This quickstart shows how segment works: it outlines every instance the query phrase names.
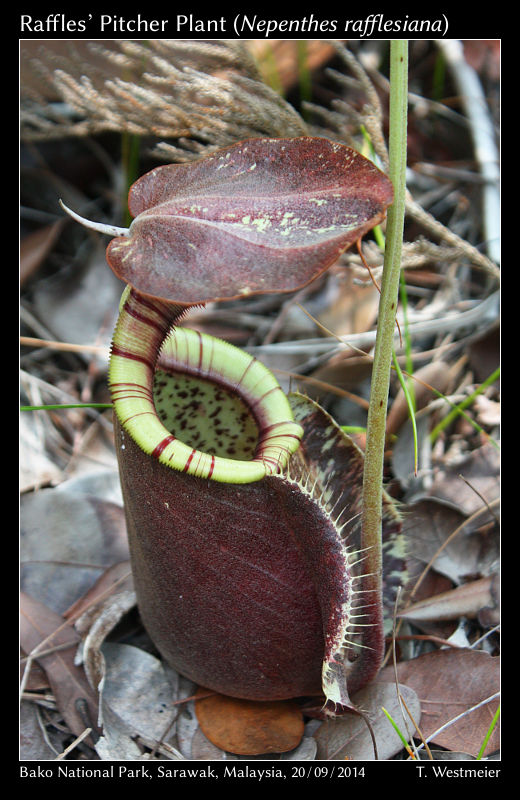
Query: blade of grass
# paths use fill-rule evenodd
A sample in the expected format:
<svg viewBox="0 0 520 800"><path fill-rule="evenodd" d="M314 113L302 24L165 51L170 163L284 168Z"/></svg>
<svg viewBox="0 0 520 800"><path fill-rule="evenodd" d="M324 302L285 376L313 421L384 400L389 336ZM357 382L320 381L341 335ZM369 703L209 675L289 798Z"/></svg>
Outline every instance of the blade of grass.
<svg viewBox="0 0 520 800"><path fill-rule="evenodd" d="M124 214L124 223L127 228L133 220L127 206L127 198L130 187L137 180L141 139L140 135L123 131L121 140L122 162L125 178L124 196L121 208L125 209Z"/></svg>
<svg viewBox="0 0 520 800"><path fill-rule="evenodd" d="M464 409L471 405L476 397L483 392L486 388L497 380L500 374L500 368L498 368L460 404L453 406L452 410L434 427L430 434L430 439L433 445L441 432L459 415L463 416L473 425L477 425L468 415L464 414Z"/></svg>
<svg viewBox="0 0 520 800"><path fill-rule="evenodd" d="M398 735L404 747L407 751L411 759L415 761L415 757L406 739L393 719L390 714L385 707L381 707L381 709L387 718Z"/></svg>
<svg viewBox="0 0 520 800"><path fill-rule="evenodd" d="M418 465L418 439L415 415L415 399L411 392L412 383L406 380L401 369L396 356L395 351L393 351L394 368L398 376L400 384L403 390L409 413L410 420L412 425L414 446L414 469L415 475L417 475Z"/></svg>
<svg viewBox="0 0 520 800"><path fill-rule="evenodd" d="M476 760L481 760L482 758L489 740L496 725L500 714L500 705L499 705L484 739Z"/></svg>
<svg viewBox="0 0 520 800"><path fill-rule="evenodd" d="M297 54L298 78L300 101L302 108L302 115L305 119L306 114L304 104L312 100L312 78L308 63L308 44L307 40L297 40Z"/></svg>

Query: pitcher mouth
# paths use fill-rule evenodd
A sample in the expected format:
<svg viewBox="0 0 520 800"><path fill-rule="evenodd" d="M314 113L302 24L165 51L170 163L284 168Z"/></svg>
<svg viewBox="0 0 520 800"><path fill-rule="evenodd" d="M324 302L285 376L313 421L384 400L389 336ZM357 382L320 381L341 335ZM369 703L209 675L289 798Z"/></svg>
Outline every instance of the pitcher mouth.
<svg viewBox="0 0 520 800"><path fill-rule="evenodd" d="M206 423L206 438L210 438L210 447L196 447L197 430L191 441L182 435L182 422L186 420L175 414L166 427L175 438L171 442L172 451L177 451L177 459L170 464L177 469L178 456L184 446L190 451L181 470L198 476L235 483L247 483L284 470L292 453L298 448L302 434L302 427L295 422L288 400L273 374L255 358L230 344L209 335L182 327L172 330L162 345L158 368L167 377L172 374L189 381L183 391L189 395L187 406L199 414ZM200 390L205 383L210 393L218 397L216 409L204 408L206 394ZM226 402L235 404L236 417L225 421L222 406ZM155 381L154 402L157 410L159 403L158 380ZM233 457L223 454L227 450L237 450ZM235 445L226 447L226 442Z"/></svg>
<svg viewBox="0 0 520 800"><path fill-rule="evenodd" d="M129 291L121 305L121 311L113 342L109 373L109 383L115 411L123 428L145 452L170 468L203 478L230 483L244 484L283 472L291 455L299 446L303 432L301 426L295 422L288 399L273 374L255 358L236 347L215 337L182 327L175 327L167 333L171 325L167 324L168 308L166 304L142 298L134 291ZM214 446L208 451L196 445L196 438L186 439L172 404L170 412L159 406L157 370L180 376L184 375L219 387L243 404L244 413L250 413L254 424L249 426L248 439L257 438L238 458L220 454ZM163 419L170 413L170 421L165 426ZM194 395L196 390L192 386L186 390ZM207 420L209 412L203 413Z"/></svg>

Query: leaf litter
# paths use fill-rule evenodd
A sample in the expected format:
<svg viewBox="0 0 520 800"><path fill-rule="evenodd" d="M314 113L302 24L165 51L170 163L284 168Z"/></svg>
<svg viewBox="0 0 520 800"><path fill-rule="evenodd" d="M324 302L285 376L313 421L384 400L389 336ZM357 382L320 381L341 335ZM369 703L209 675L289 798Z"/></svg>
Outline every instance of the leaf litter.
<svg viewBox="0 0 520 800"><path fill-rule="evenodd" d="M128 571L124 520L108 416L68 411L22 416L21 505L22 617L23 672L32 651L22 693L22 757L56 758L90 727L92 732L69 752L66 758L195 760L262 758L235 754L213 743L201 730L193 698L198 688L165 666L140 625ZM389 406L387 486L404 511L410 577L396 622L397 665L388 664L358 700L369 717L381 759L410 758L381 709L384 705L408 740L422 741L399 701L396 683L424 739L431 737L433 758L476 758L496 708L499 685L499 536L498 532L499 456L497 448L500 402L496 383L464 411L479 427L460 417L432 444L428 435L449 407L422 384L417 384L421 462L417 477L410 459L410 426L394 381ZM415 204L410 204L403 263L407 285L413 373L457 402L492 373L498 363L497 316L482 274L495 274L475 245L481 235L478 183L436 172L436 165L458 156L462 131L468 123L441 102L429 100L426 86L421 108L411 105L409 140L410 189ZM106 356L81 345L107 347L120 287L99 259L99 240L62 222L55 204L56 191L33 171L24 184L23 204L37 215L23 220L22 333L42 339L77 343L77 353L25 345L22 350L23 401L56 402L68 398L106 402ZM343 424L364 424L363 403L369 389L370 360L317 327L314 333L306 316L290 313L292 298L248 299L236 313L231 302L193 315L202 331L227 324L226 331L280 372L282 384L310 392ZM316 86L326 85L335 98L329 106L307 104L305 123L293 106L300 104L284 64L284 81L290 100L273 99L266 88L261 91L279 110L279 128L255 130L252 115L242 136L324 135L360 149L358 131L367 109L358 98L372 98L370 128L380 159L385 163L384 137L377 138L381 113L371 92L376 86L384 103L381 81L361 43L352 42L353 53L331 44L312 76ZM84 148L85 127L55 117L49 126L50 105L40 100L36 128L54 130L46 143L37 134L30 147L40 147L68 205L81 209L100 192L90 184L108 165L117 185L123 180L117 151L96 139L105 122L99 119L91 130L95 149ZM354 249L297 300L328 328L371 355L375 292ZM286 753L268 751L270 758L371 760L374 756L372 739L361 717L322 722L302 705L304 728L298 745ZM210 107L206 117L212 133L196 147L188 138L141 155L140 175L158 163L158 152L182 161L238 140L219 120L223 138L218 141ZM252 80L258 80L238 43L222 44L220 54L205 52L192 43L194 61L209 71L224 53ZM485 43L471 42L471 56L488 99L488 115L497 114L497 75L475 56ZM412 42L411 73L418 58L432 66L437 52L434 42ZM463 329L457 320L480 304L490 311ZM363 246L378 277L379 249L369 239ZM51 71L46 87L59 98L63 73ZM76 137L67 146L78 158L63 160L61 130ZM109 62L98 52L96 91L103 93L103 71ZM500 744L496 728L483 756L493 756ZM367 310L351 306L353 295L367 294ZM100 203L107 209L113 187L103 186ZM133 43L114 43L131 60ZM187 105L193 86L171 102ZM74 77L75 66L63 56L62 66ZM24 107L24 138L31 139L26 120ZM236 112L231 89L230 118ZM166 57L176 59L175 43ZM110 207L107 218L119 225ZM471 161L470 136L465 157ZM226 78L233 86L233 66Z"/></svg>

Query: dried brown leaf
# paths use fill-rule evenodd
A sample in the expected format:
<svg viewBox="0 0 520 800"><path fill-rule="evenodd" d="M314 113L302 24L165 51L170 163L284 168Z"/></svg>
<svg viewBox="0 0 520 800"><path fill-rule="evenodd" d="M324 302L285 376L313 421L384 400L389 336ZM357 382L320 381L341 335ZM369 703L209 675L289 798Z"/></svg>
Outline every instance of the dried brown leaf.
<svg viewBox="0 0 520 800"><path fill-rule="evenodd" d="M196 701L195 708L200 727L205 736L214 744L221 749L235 754L252 755L287 752L297 747L303 737L304 725L302 712L296 703L289 701L257 702L228 697L217 694ZM208 693L205 689L199 693Z"/></svg>
<svg viewBox="0 0 520 800"><path fill-rule="evenodd" d="M398 680L415 690L419 698L423 712L420 725L424 737L428 738L449 721L496 693L499 689L499 660L486 653L467 649L449 649L429 653L414 659L397 664ZM450 749L477 755L496 711L498 703L496 699L468 714L432 738L433 743ZM485 755L493 752L499 745L498 726L493 733L486 748ZM394 667L386 667L380 674L380 678L389 680L394 673Z"/></svg>
<svg viewBox="0 0 520 800"><path fill-rule="evenodd" d="M366 331L371 329L377 317L380 296L375 286L371 283L365 286L357 285L354 281L351 273L340 272L336 275L332 275L330 281L336 280L336 286L331 286L329 291L335 290L331 301L325 310L315 316L320 324L337 336L345 336Z"/></svg>
<svg viewBox="0 0 520 800"><path fill-rule="evenodd" d="M114 593L124 591L133 591L133 586L130 563L128 560L113 565L105 571L88 591L65 611L63 616L67 619L75 620L82 615L82 626L90 625L99 613L98 603Z"/></svg>
<svg viewBox="0 0 520 800"><path fill-rule="evenodd" d="M497 533L494 529L481 531L476 530L477 526L488 521L489 517L487 510L473 522L469 520L465 524L465 516L452 505L432 497L409 505L405 510L407 515L407 550L409 557L417 559L425 564L431 564L436 571L448 577L457 584L461 583L466 576L486 576L496 568L499 542ZM461 479L460 484L465 485Z"/></svg>
<svg viewBox="0 0 520 800"><path fill-rule="evenodd" d="M500 454L496 447L491 444L486 444L471 452L457 463L440 466L436 471L429 495L453 504L464 513L472 514L483 506L482 497L489 503L499 498L500 491L499 478L500 470Z"/></svg>
<svg viewBox="0 0 520 800"><path fill-rule="evenodd" d="M51 250L63 226L63 221L61 219L54 223L36 230L23 238L20 245L20 280L22 285L35 273Z"/></svg>
<svg viewBox="0 0 520 800"><path fill-rule="evenodd" d="M407 724L411 733L415 730L408 717L404 723L395 684L391 682L379 682L394 680L387 675L384 679L378 679L355 695L353 699L356 706L361 708L370 721L376 741L379 760L388 760L402 749L402 742L382 710L385 707L402 732L406 732ZM365 719L352 713L340 718L325 721L316 732L314 736L318 744L317 758L321 760L374 760L375 755L371 735ZM410 687L400 685L399 690L416 723L420 724L421 708L416 694Z"/></svg>
<svg viewBox="0 0 520 800"><path fill-rule="evenodd" d="M58 649L44 655L35 655L36 660L45 671L49 680L57 705L72 733L77 736L83 733L87 726L96 729L97 713L97 696L89 684L83 669L74 663L74 656L80 640L79 635L66 623L62 617L28 595L21 593L21 611L20 638L22 649L29 655L42 643L42 652L65 645L66 649ZM89 720L85 720L79 709L86 702Z"/></svg>
<svg viewBox="0 0 520 800"><path fill-rule="evenodd" d="M435 595L411 605L397 615L410 620L445 620L456 619L462 616L475 617L480 610L493 604L491 593L491 576L464 584L452 590Z"/></svg>
<svg viewBox="0 0 520 800"><path fill-rule="evenodd" d="M105 672L105 661L101 651L102 646L106 638L123 617L136 603L134 591L123 590L106 599L98 609L85 640L83 655L86 673L91 686L98 688L104 676Z"/></svg>

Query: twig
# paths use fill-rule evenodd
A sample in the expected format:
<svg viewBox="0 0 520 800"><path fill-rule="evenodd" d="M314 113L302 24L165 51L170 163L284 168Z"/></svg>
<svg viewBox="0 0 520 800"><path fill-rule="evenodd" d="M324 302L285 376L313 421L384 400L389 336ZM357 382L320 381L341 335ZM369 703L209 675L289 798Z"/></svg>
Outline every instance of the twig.
<svg viewBox="0 0 520 800"><path fill-rule="evenodd" d="M465 58L462 43L457 40L437 40L437 45L442 52L460 94L463 108L469 123L474 146L475 157L481 174L485 182L483 188L483 225L488 255L494 262L499 263L500 259L500 205L499 182L499 160L494 131L485 97L476 71L470 66Z"/></svg>
<svg viewBox="0 0 520 800"><path fill-rule="evenodd" d="M498 315L498 293L494 293L466 311L448 313L443 317L413 321L409 323L409 331L411 338L446 333L455 333L459 330L469 327L477 327L482 331L483 326L490 323L494 324ZM341 337L343 343L338 343L338 339L314 338L283 342L267 345L261 345L245 349L253 354L268 353L301 354L318 356L324 354L328 358L353 344L360 348L372 346L375 342L377 331L373 330ZM394 338L398 339L398 333L396 329Z"/></svg>
<svg viewBox="0 0 520 800"><path fill-rule="evenodd" d="M92 730L91 728L86 728L64 751L57 756L55 760L60 760L64 758L69 753L81 742L91 734Z"/></svg>
<svg viewBox="0 0 520 800"><path fill-rule="evenodd" d="M473 265L480 268L496 281L499 279L500 272L496 264L483 254L475 247L438 221L418 203L410 196L407 198L406 209L406 214L420 224L434 236L458 249L461 255L465 256Z"/></svg>
<svg viewBox="0 0 520 800"><path fill-rule="evenodd" d="M108 359L109 351L108 347L92 345L83 345L65 342L55 341L25 336L20 336L20 344L23 346L45 347L62 351L66 351L82 353L93 353L103 355Z"/></svg>

